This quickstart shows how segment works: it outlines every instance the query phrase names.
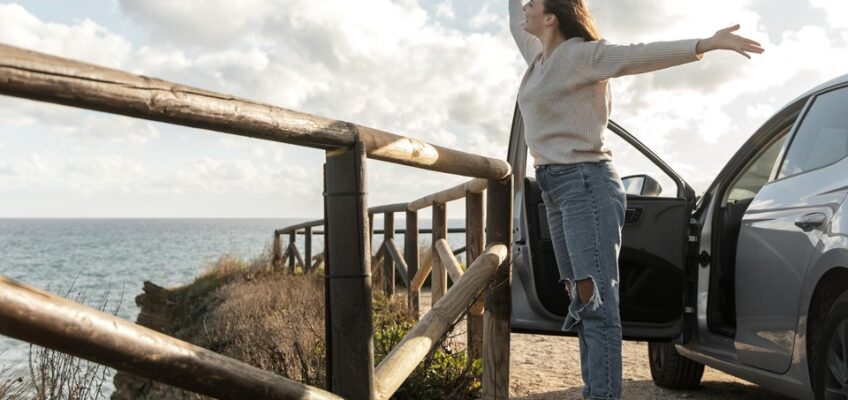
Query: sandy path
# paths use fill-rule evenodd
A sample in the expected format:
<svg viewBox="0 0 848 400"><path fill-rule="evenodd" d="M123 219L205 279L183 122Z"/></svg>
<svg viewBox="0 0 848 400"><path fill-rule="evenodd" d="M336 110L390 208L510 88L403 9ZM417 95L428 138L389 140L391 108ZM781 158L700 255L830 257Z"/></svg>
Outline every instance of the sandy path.
<svg viewBox="0 0 848 400"><path fill-rule="evenodd" d="M510 354L510 398L525 400L562 400L581 399L582 380L580 375L578 343L576 338L513 333L511 337ZM646 342L627 342L623 343L623 389L622 398L630 400L679 399L728 400L790 400L791 398L763 389L758 386L710 368L706 368L700 389L693 391L673 391L660 388L653 384L648 363ZM452 336L464 347L465 322L461 322ZM430 292L421 292L421 307L422 313L430 308Z"/></svg>
<svg viewBox="0 0 848 400"><path fill-rule="evenodd" d="M576 338L518 334L513 334L511 338L510 369L510 398L532 400L553 399L580 399L582 384L579 367L578 344ZM686 392L666 390L655 386L651 379L647 356L647 344L643 342L623 342L623 399L674 399L759 400L763 399L786 400L791 398L768 391L750 383L709 368L705 372L700 390Z"/></svg>

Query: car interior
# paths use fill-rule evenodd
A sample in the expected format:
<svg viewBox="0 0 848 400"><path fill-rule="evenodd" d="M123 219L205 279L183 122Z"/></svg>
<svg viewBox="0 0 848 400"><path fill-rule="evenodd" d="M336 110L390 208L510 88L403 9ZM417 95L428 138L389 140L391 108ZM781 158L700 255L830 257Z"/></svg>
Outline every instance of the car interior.
<svg viewBox="0 0 848 400"><path fill-rule="evenodd" d="M619 256L620 284L620 310L622 322L633 321L666 324L672 323L679 317L682 307L682 269L665 259L641 250L637 240L637 246L624 245ZM564 317L568 309L569 301L560 280L546 216L546 210L541 197L541 191L535 179L527 177L524 183L524 193L527 210L528 239L533 257L535 286L541 303L551 313ZM675 222L674 212L668 213L669 209L686 207L685 201L672 198L641 200L636 196L628 195L628 212L622 240L627 244L634 242L636 232L630 232L629 225L645 226L647 231L656 231L667 222L685 229L685 225ZM668 247L670 251L665 256L674 259L680 256Z"/></svg>
<svg viewBox="0 0 848 400"><path fill-rule="evenodd" d="M607 132L605 141L616 156L615 167L623 178L627 194L627 206L619 262L620 283L619 287L621 316L626 338L640 338L642 334L654 337L674 337L678 334L683 302L683 269L689 208L688 200L678 197L679 188L676 182L644 154L613 132ZM549 313L565 318L570 300L560 280L547 220L546 209L541 196L541 189L531 172L522 183L527 229L527 241L532 259L534 287L539 301ZM528 164L524 171L532 171L533 167ZM668 245L677 241L679 246Z"/></svg>

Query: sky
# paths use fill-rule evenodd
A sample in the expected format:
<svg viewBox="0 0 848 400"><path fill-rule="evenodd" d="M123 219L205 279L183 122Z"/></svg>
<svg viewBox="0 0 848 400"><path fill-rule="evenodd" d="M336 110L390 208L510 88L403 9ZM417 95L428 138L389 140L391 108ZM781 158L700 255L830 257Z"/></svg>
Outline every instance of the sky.
<svg viewBox="0 0 848 400"><path fill-rule="evenodd" d="M377 128L451 148L504 159L517 90L526 67L508 30L507 0L74 0L0 1L0 42L255 100L282 107ZM47 218L319 218L322 214L322 173L323 151L0 96L0 217ZM646 74L612 80L613 118L653 150L700 193L725 163L768 117L811 87L848 72L848 3L844 0L586 0L604 39L619 44L708 37L717 30L740 22L740 34L759 41L767 52L750 60L731 52L711 52L698 62ZM464 182L468 179L370 160L367 165L369 206L406 202ZM463 217L464 207L460 202L448 204L448 216ZM627 171L629 158L625 152L615 158L616 167Z"/></svg>

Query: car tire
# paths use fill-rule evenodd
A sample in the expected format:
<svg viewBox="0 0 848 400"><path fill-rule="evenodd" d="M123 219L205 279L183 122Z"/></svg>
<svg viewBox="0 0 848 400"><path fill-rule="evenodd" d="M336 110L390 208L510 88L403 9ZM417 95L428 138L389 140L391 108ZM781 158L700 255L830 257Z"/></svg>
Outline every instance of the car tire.
<svg viewBox="0 0 848 400"><path fill-rule="evenodd" d="M681 390L690 390L698 388L704 371L704 365L684 357L679 354L673 344L669 342L648 342L648 350L650 369L653 381L657 386L670 389Z"/></svg>
<svg viewBox="0 0 848 400"><path fill-rule="evenodd" d="M845 375L848 370L848 291L835 300L827 315L824 325L816 342L812 377L815 394L815 398L824 400L833 399L845 399L848 386ZM834 376L834 372L843 376L840 383Z"/></svg>

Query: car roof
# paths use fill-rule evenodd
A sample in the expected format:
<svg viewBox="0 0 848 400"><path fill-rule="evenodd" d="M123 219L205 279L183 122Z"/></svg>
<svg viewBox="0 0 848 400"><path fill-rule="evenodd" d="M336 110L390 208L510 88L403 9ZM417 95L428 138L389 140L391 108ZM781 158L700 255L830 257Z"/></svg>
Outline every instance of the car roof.
<svg viewBox="0 0 848 400"><path fill-rule="evenodd" d="M848 83L848 74L845 74L818 85L799 96L795 98L787 104L792 104L801 99L808 97L813 94L828 88L842 84Z"/></svg>

